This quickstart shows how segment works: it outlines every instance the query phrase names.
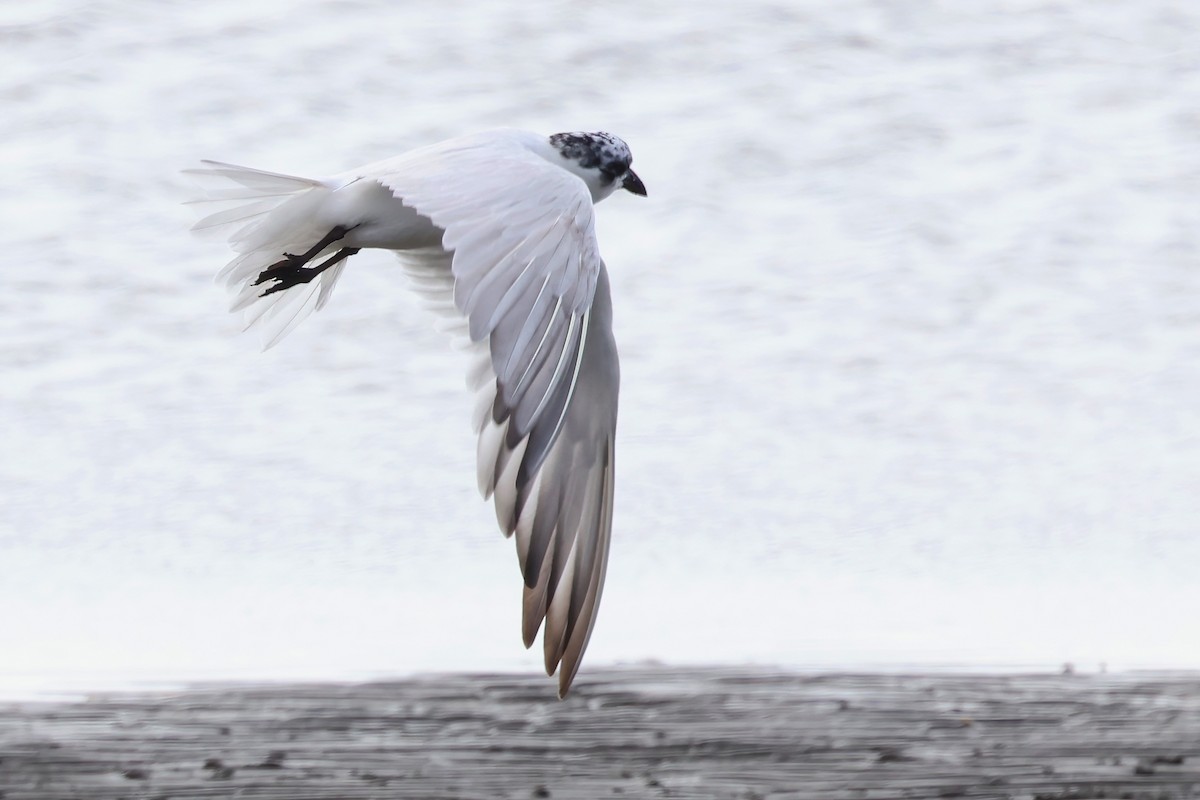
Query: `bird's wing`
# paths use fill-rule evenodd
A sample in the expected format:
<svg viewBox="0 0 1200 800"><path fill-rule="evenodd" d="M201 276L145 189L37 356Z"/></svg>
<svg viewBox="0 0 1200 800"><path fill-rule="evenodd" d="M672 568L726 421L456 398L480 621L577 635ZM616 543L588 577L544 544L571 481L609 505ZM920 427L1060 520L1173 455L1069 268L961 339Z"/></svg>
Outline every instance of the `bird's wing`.
<svg viewBox="0 0 1200 800"><path fill-rule="evenodd" d="M484 497L494 496L498 522L507 536L516 533L518 555L525 581L523 637L530 647L544 619L544 657L548 674L559 668L559 694L567 692L591 633L602 588L612 522L615 430L619 373L611 326L611 303L606 272L597 249L591 196L580 180L520 147L487 140L482 144L428 149L381 165L372 177L445 231L442 248L400 254L423 292L462 316L481 362L472 379L480 399L477 415L479 484Z"/></svg>

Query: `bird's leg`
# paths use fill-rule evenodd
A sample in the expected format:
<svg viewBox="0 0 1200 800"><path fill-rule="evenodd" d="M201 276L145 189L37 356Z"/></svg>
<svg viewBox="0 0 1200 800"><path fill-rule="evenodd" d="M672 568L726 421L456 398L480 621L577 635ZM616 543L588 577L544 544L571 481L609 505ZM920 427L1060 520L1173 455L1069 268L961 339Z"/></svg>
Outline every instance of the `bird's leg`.
<svg viewBox="0 0 1200 800"><path fill-rule="evenodd" d="M301 283L310 282L322 272L358 252L362 248L352 247L344 247L315 267L309 268L298 266L288 271L268 276L279 281L263 291L262 296L288 289ZM255 285L262 283L267 272L276 268L273 267L263 273Z"/></svg>
<svg viewBox="0 0 1200 800"><path fill-rule="evenodd" d="M332 257L314 268L305 268L314 257L331 244L342 239L353 229L338 225L331 229L324 237L302 254L297 255L285 253L283 259L270 265L261 272L253 285L259 285L271 280L279 281L263 292L264 296L270 293L283 290L302 283L309 282L326 269L357 252L360 248L342 248Z"/></svg>

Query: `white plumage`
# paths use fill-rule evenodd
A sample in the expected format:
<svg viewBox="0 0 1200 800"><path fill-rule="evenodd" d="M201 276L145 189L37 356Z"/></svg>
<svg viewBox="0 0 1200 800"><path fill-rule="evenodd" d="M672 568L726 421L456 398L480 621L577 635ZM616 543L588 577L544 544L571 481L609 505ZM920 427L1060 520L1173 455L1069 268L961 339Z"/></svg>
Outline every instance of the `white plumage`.
<svg viewBox="0 0 1200 800"><path fill-rule="evenodd" d="M273 346L310 313L327 303L349 256L366 247L396 250L419 292L434 305L461 318L478 359L469 382L478 395L475 418L479 489L493 499L501 529L515 538L524 580L523 639L530 647L544 621L544 658L548 675L559 669L559 695L567 692L590 637L604 581L612 523L615 433L619 376L608 279L595 237L593 205L620 187L644 196L645 188L630 168L630 153L622 140L604 133L539 134L500 129L450 140L323 180L311 180L208 161L190 173L208 188L200 203L207 214L193 229L221 233L238 255L217 275L235 294L233 309L245 312L248 326L263 327L267 347Z"/></svg>

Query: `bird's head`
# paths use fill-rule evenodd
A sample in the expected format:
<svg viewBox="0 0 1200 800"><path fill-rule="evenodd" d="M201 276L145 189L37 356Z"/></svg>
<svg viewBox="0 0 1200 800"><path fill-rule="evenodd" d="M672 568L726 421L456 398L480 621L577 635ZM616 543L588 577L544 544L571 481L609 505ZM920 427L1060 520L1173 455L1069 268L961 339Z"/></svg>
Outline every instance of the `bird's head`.
<svg viewBox="0 0 1200 800"><path fill-rule="evenodd" d="M594 203L607 197L620 187L640 196L646 196L646 189L640 178L630 168L632 156L626 142L606 132L569 132L553 134L549 139L551 145L565 162L564 167L584 180L591 192Z"/></svg>

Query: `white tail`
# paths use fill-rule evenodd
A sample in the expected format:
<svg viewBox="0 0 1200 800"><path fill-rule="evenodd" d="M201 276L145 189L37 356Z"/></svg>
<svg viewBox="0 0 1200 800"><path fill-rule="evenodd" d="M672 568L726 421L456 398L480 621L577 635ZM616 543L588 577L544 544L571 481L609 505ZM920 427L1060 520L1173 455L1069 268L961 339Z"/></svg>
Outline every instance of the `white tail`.
<svg viewBox="0 0 1200 800"><path fill-rule="evenodd" d="M206 214L191 228L194 232L223 236L238 255L215 276L236 294L231 311L245 311L246 328L258 325L263 329L264 349L272 347L313 311L325 306L346 262L330 267L310 282L262 296L265 287L253 285L262 271L290 253L304 253L329 232L317 222L316 213L333 189L319 181L206 160L201 167L184 171L198 182L205 196L189 202ZM315 257L338 250L334 243Z"/></svg>

